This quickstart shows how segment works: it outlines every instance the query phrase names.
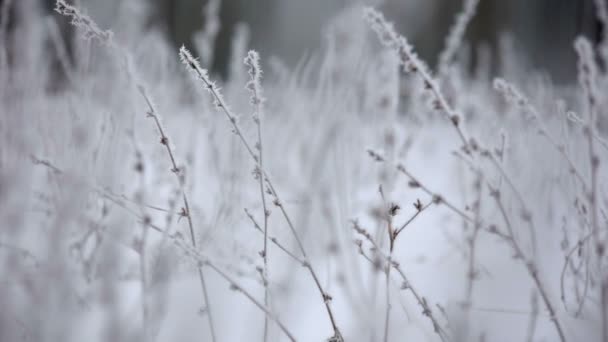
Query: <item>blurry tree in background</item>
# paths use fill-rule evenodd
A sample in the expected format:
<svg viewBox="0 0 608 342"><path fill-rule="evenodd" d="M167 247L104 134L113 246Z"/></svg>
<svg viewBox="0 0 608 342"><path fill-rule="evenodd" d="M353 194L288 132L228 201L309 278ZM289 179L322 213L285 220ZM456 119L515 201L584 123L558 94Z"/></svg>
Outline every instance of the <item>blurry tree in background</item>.
<svg viewBox="0 0 608 342"><path fill-rule="evenodd" d="M595 17L594 0L481 0L479 12L468 29L467 38L474 50L481 45L490 47L495 52L501 36L506 32L512 33L514 40L535 67L542 66L558 81L570 80L574 75L574 67L564 71L561 65L574 65L574 51L571 43L577 34L584 34L597 42L601 31L599 22ZM246 23L251 30L251 45L266 55L277 55L293 66L307 52L320 46L324 26L331 17L355 1L297 0L223 0L220 8L221 26L217 37L213 69L227 77L227 61L230 55L231 38L238 23ZM444 0L387 0L381 2L388 17L396 22L400 31L410 37L426 60L433 63L457 11L462 5L462 1ZM150 6L148 25L163 30L169 40L177 46L190 43L193 32L201 28L204 23L202 12L207 0L141 0ZM71 0L82 3L99 22L111 26L113 17L124 7L126 0ZM26 3L39 2L44 11L51 12L54 0L12 0L13 5ZM0 0L1 5L10 0ZM15 24L8 22L8 28ZM471 59L475 62L475 52Z"/></svg>

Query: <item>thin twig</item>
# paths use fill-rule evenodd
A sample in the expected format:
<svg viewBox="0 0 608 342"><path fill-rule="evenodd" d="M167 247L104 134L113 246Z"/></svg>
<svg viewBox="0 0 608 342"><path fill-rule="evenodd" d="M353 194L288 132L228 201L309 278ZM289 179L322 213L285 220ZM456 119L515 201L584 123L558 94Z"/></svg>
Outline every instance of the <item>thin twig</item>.
<svg viewBox="0 0 608 342"><path fill-rule="evenodd" d="M155 108L146 92L145 88L141 84L138 88L140 93L145 100L148 106L148 117L152 118L161 136L160 143L165 146L166 151L171 163L172 167L171 171L176 177L182 193L183 208L180 213L181 217L186 217L192 246L196 249L197 245L189 202L185 187L185 179L184 170L179 168L177 165L175 156L170 144L170 141L163 128ZM201 267L197 267L198 274L204 301L205 310L207 314L211 337L213 342L217 341L216 336L215 329L207 287L203 271Z"/></svg>
<svg viewBox="0 0 608 342"><path fill-rule="evenodd" d="M268 269L268 220L270 213L267 207L266 200L266 195L264 189L264 178L263 149L262 127L263 105L265 100L263 97L261 83L262 70L259 64L259 56L257 52L252 50L248 54L244 61L245 65L249 68L250 79L246 87L252 93L250 103L254 106L255 110L253 116L253 120L257 128L257 142L255 146L258 151L258 168L255 172L259 182L259 187L262 204L263 216L264 221L263 232L264 236L262 256L264 265L263 274L265 287L264 304L269 307L269 295L268 282L269 278ZM264 322L263 341L266 342L268 339L268 319L266 316Z"/></svg>
<svg viewBox="0 0 608 342"><path fill-rule="evenodd" d="M516 258L522 260L529 274L533 280L550 315L550 319L553 323L559 336L561 342L565 342L566 340L561 324L557 317L556 312L548 294L546 287L540 278L535 262L527 258L519 244L515 238L514 234L514 230L508 216L499 192L497 189L491 189L491 196L495 201L504 220L508 231L508 237L507 241L514 250Z"/></svg>
<svg viewBox="0 0 608 342"><path fill-rule="evenodd" d="M386 255L377 247L379 246L375 240L368 231L359 225L357 220L352 221L354 231L366 239L374 247L374 251L386 262L386 267L395 269L403 280L401 289L408 290L413 294L417 302L423 308L423 315L427 317L431 321L434 330L439 336L441 340L445 342L448 340L447 335L435 317L433 312L426 299L422 296L419 293L412 285L408 278L400 267L399 263L389 258L391 257ZM359 245L360 251L362 251L360 243Z"/></svg>
<svg viewBox="0 0 608 342"><path fill-rule="evenodd" d="M419 188L428 195L432 197L432 202L436 204L443 204L455 213L466 221L474 223L474 219L470 217L463 211L447 200L442 196L438 193L434 192L424 184L418 180L415 176L406 169L404 165L400 163L396 164L387 160L380 153L370 149L368 149L368 153L375 161L388 163L393 165L398 171L406 176L410 179L409 186L413 188Z"/></svg>
<svg viewBox="0 0 608 342"><path fill-rule="evenodd" d="M400 61L403 66L405 71L410 72L420 77L424 84L424 88L430 92L433 97L433 104L434 108L442 113L455 129L463 145L463 149L469 154L471 150L470 142L460 125L462 118L449 103L441 90L439 85L432 76L430 71L424 62L418 57L413 48L404 36L398 34L391 23L387 22L381 13L370 7L365 7L364 12L365 18L383 43L390 48L394 49L398 56Z"/></svg>
<svg viewBox="0 0 608 342"><path fill-rule="evenodd" d="M276 238L272 236L268 236L269 241L270 241L287 255L291 258L298 263L302 265L305 265L305 261L296 256L293 252L290 251L279 242ZM247 215L254 225L255 230L262 234L264 234L264 230L263 229L255 219L251 213L246 209L245 210L245 211Z"/></svg>

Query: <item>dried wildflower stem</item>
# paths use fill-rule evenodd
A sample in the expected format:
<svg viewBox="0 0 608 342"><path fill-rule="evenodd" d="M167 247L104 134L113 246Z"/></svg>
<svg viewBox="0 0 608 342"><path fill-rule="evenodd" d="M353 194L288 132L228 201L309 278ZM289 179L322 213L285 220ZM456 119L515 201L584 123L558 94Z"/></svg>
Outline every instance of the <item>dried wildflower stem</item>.
<svg viewBox="0 0 608 342"><path fill-rule="evenodd" d="M521 193L518 189L515 184L502 165L491 152L487 151L482 151L481 155L489 159L501 175L503 179L511 189L520 204L521 208L521 214L522 218L528 225L532 246L532 250L535 255L537 248L537 244L536 229L533 222L532 212L527 205ZM513 235L514 239L516 237ZM498 191L497 189L494 191Z"/></svg>
<svg viewBox="0 0 608 342"><path fill-rule="evenodd" d="M393 262L392 266L398 273L402 279L403 283L402 288L407 286L407 288L414 296L416 300L423 309L423 315L427 316L432 323L434 331L437 333L442 341L448 341L447 334L440 325L427 301L425 297L421 296L418 291L414 288L412 284L401 268L398 263Z"/></svg>
<svg viewBox="0 0 608 342"><path fill-rule="evenodd" d="M270 242L274 244L276 246L292 259L296 262L302 265L305 265L305 261L296 256L293 252L290 251L279 242L276 238L271 236L267 236ZM264 234L264 230L263 229L255 219L251 213L250 214L249 210L245 209L246 214L252 222L254 226L255 230L262 234Z"/></svg>
<svg viewBox="0 0 608 342"><path fill-rule="evenodd" d="M248 292L238 285L236 283L232 278L220 269L213 264L206 260L205 264L212 269L219 275L227 281L232 285L233 289L239 291L261 310L265 313L265 316L274 321L289 339L291 341L295 342L296 340L292 333L288 330L286 326L279 320L277 316L273 314L270 310L256 299Z"/></svg>
<svg viewBox="0 0 608 342"><path fill-rule="evenodd" d="M182 250L186 255L196 262L199 269L203 266L207 266L215 272L222 278L227 281L232 289L241 293L252 303L262 311L271 320L277 324L283 333L287 336L289 340L295 342L296 340L294 336L282 322L270 309L260 302L243 287L238 284L232 277L222 270L213 262L200 254L198 250L192 246L185 245L182 239L172 235L168 235L169 238L175 246ZM161 227L156 227L156 230L162 231ZM155 226L152 223L151 226Z"/></svg>
<svg viewBox="0 0 608 342"><path fill-rule="evenodd" d="M577 310L574 315L576 317L580 317L583 310L584 306L588 299L588 293L590 285L590 279L591 277L589 267L589 253L587 253L584 261L581 261L580 265L576 271L576 272L580 272L581 267L585 264L585 274L583 291L582 296L579 292L577 288L576 293L578 302L578 306Z"/></svg>
<svg viewBox="0 0 608 342"><path fill-rule="evenodd" d="M396 239L399 234L408 226L423 212L431 206L434 202L432 201L429 202L423 206L421 205L420 201L419 201L414 204L416 211L401 227L396 230L394 234Z"/></svg>
<svg viewBox="0 0 608 342"><path fill-rule="evenodd" d="M598 216L597 195L599 159L596 153L594 141L597 107L598 98L595 78L597 77L597 72L594 57L593 49L590 42L586 39L581 37L576 40L575 45L579 59L579 81L583 90L587 103L587 109L589 114L589 118L587 124L584 128L584 132L587 138L589 158L590 158L590 174L591 182L589 191L587 195L591 208L590 213L592 231L594 232L597 246L597 251L601 260L604 248L603 243L600 241Z"/></svg>
<svg viewBox="0 0 608 342"><path fill-rule="evenodd" d="M233 128L233 132L238 136L249 154L259 169L259 158L253 150L241 130L235 115L227 105L224 99L215 83L211 81L206 70L202 68L198 62L184 46L180 50L180 57L182 61L193 73L195 77L202 81L207 91L209 91L214 99L216 107L223 112ZM330 306L331 296L325 292L313 267L310 262L300 237L283 205L277 192L268 174L265 171L262 175L265 180L274 199L274 204L279 208L287 223L295 239L304 260L304 265L309 271L321 295L334 332L334 339L341 342L343 339L334 317L333 312Z"/></svg>
<svg viewBox="0 0 608 342"><path fill-rule="evenodd" d="M482 226L481 219L481 211L482 183L483 177L481 171L476 171L476 176L473 187L474 187L476 193L476 197L472 207L475 216L474 217L473 230L471 234L465 238L469 249L468 262L468 271L466 275L465 296L463 304L466 316L464 330L462 333L461 338L469 338L471 311L473 303L473 292L476 279L478 275L475 264L476 256L476 247L478 236Z"/></svg>
<svg viewBox="0 0 608 342"><path fill-rule="evenodd" d="M470 222L474 222L474 219L469 216L460 209L439 194L433 191L417 179L412 173L407 170L403 164L399 163L396 164L388 160L380 153L370 149L368 153L375 161L385 163L392 164L398 171L406 176L410 181L409 186L413 188L419 188L428 195L432 197L432 203L445 205L448 208L466 221Z"/></svg>
<svg viewBox="0 0 608 342"><path fill-rule="evenodd" d="M477 238L481 229L480 213L481 195L481 190L478 190L478 196L475 203L473 204L475 212L475 221L473 229L471 236L467 238L467 242L470 250L467 276L467 282L465 300L465 308L470 309L472 305L472 300L474 284L475 280L477 276L477 272L475 267L476 249L476 244Z"/></svg>
<svg viewBox="0 0 608 342"><path fill-rule="evenodd" d="M595 248L597 256L597 269L599 270L600 284L600 306L602 306L601 315L603 341L608 341L608 313L604 307L608 300L606 288L608 285L608 281L603 270L603 261L606 251L606 242L604 238L600 236L598 200L598 174L600 162L599 156L596 154L595 139L594 139L596 127L597 113L597 104L600 100L596 82L598 76L598 72L595 60L595 54L591 44L586 38L580 37L575 40L575 49L579 58L578 69L579 82L583 91L587 103L588 119L587 124L584 128L584 133L587 137L588 151L590 162L590 188L587 194L590 210L591 229L594 235ZM602 9L605 15L605 5Z"/></svg>
<svg viewBox="0 0 608 342"><path fill-rule="evenodd" d="M433 200L435 203L444 205L450 209L461 217L465 220L470 222L474 222L474 219L470 217L466 214L460 209L455 206L455 205L448 201L442 196L432 191L424 185L417 180L412 174L408 172L402 164L399 164L397 167L398 170L409 178L414 182L417 183L422 190L429 195L432 196Z"/></svg>
<svg viewBox="0 0 608 342"><path fill-rule="evenodd" d="M105 44L115 47L113 39L113 33L108 30L102 30L95 21L81 11L75 6L70 5L64 0L57 0L55 4L55 11L62 15L69 17L72 25L80 29L85 39L88 40L96 39Z"/></svg>
<svg viewBox="0 0 608 342"><path fill-rule="evenodd" d="M457 15L456 20L449 33L445 41L445 46L439 56L438 69L438 74L442 76L446 75L450 65L462 43L466 30L468 25L475 15L480 0L465 0L463 10Z"/></svg>
<svg viewBox="0 0 608 342"><path fill-rule="evenodd" d="M213 64L213 55L215 40L220 29L220 15L219 15L221 4L221 0L208 0L203 9L202 13L204 20L204 26L202 32L195 33L194 38L198 44L197 48L202 55L202 59L203 65L209 66Z"/></svg>
<svg viewBox="0 0 608 342"><path fill-rule="evenodd" d="M377 265L371 257L366 254L363 250L362 245L362 241L360 240L356 240L354 241L357 248L358 252L365 260L369 262L371 266L376 267L377 267ZM409 314L404 303L403 302L402 298L398 295L397 299L406 316L408 320L410 319ZM403 283L398 283L396 279L392 278L391 277L392 284L395 289L399 289L401 288Z"/></svg>
<svg viewBox="0 0 608 342"><path fill-rule="evenodd" d="M530 314L530 320L528 325L526 342L533 342L537 324L539 314L538 303L538 297L536 293L533 293L531 297L531 302L532 310Z"/></svg>
<svg viewBox="0 0 608 342"><path fill-rule="evenodd" d="M471 148L470 143L465 134L460 124L461 117L448 102L442 92L439 85L432 76L430 71L426 65L417 55L410 44L405 37L398 34L395 30L392 24L387 21L381 13L370 7L364 8L364 17L376 33L383 44L395 50L405 71L412 73L418 76L422 79L425 89L429 91L433 97L433 108L439 111L449 120L456 131L463 145L462 148L470 154Z"/></svg>
<svg viewBox="0 0 608 342"><path fill-rule="evenodd" d="M246 298L263 312L271 320L277 324L277 325L289 340L294 342L297 340L285 325L270 309L270 308L259 302L255 297L236 282L233 278L223 271L208 259L201 256L198 251L189 246L184 245L180 238L170 235L169 234L169 239L180 249L186 253L192 259L197 262L199 270L204 265L210 268L218 274L218 275L229 283L233 289L243 294ZM159 226L150 225L157 231L164 232Z"/></svg>
<svg viewBox="0 0 608 342"><path fill-rule="evenodd" d="M139 244L140 270L141 292L141 301L143 336L145 340L150 340L149 319L149 315L147 301L147 292L148 284L146 263L147 255L146 245L148 238L148 231L150 220L149 216L145 212L142 205L140 206L143 219L141 223L142 225L142 236ZM142 186L142 192L144 184L143 174L140 175Z"/></svg>
<svg viewBox="0 0 608 342"><path fill-rule="evenodd" d="M136 191L134 197L142 218L141 223L142 228L141 233L141 239L135 242L134 246L139 258L139 269L141 292L141 296L142 332L143 339L147 341L150 340L149 329L149 315L147 303L147 293L148 285L146 261L147 257L148 226L151 221L150 217L146 211L144 204L146 192L146 187L145 174L146 168L144 163L143 154L138 146L133 132L129 133L135 152L135 170L138 175L139 183L139 187ZM83 239L85 242L89 235L93 233L93 230L89 230Z"/></svg>
<svg viewBox="0 0 608 342"><path fill-rule="evenodd" d="M358 221L354 220L353 222L353 228L357 234L361 235L365 240L371 243L375 252L385 260L387 268L394 268L402 279L402 284L401 288L404 290L408 290L412 293L416 300L423 310L423 315L427 317L431 322L435 331L443 342L448 341L447 335L439 323L429 305L425 297L421 296L417 290L412 285L405 273L397 262L390 259L390 256L385 255L380 249L378 244L368 231L359 225ZM372 260L363 253L362 244L358 241L357 243L361 255L365 256L368 261L373 262Z"/></svg>
<svg viewBox="0 0 608 342"><path fill-rule="evenodd" d="M522 92L512 84L503 79L498 78L495 79L493 84L495 89L509 102L521 108L525 112L531 115L537 126L538 131L540 135L546 138L550 145L554 147L562 156L569 166L570 170L581 183L584 189L589 188L584 178L576 165L566 151L565 146L559 144L556 139L552 136L547 128L544 124L536 107L531 104L529 99L521 93Z"/></svg>
<svg viewBox="0 0 608 342"><path fill-rule="evenodd" d="M567 309L566 299L565 284L565 279L567 268L570 263L571 259L575 252L582 250L584 244L586 244L589 239L593 236L593 232L590 232L582 238L570 249L566 255L563 267L561 272L560 279L560 287L561 299L565 308ZM582 308L582 303L579 303L579 313ZM579 316L576 313L575 316Z"/></svg>
<svg viewBox="0 0 608 342"><path fill-rule="evenodd" d="M197 250L190 246L185 245L180 238L172 235L168 235L169 239L180 249L193 260L197 262L199 269L204 265L209 267L230 284L232 289L242 293L246 298L263 312L271 320L276 323L288 338L291 341L296 341L295 337L276 315L272 313L270 309L260 302L244 288L237 283L233 278L223 271L208 259L201 256ZM163 232L162 228L152 225L150 226L156 229L155 230Z"/></svg>
<svg viewBox="0 0 608 342"><path fill-rule="evenodd" d="M587 122L576 113L571 111L570 110L567 114L567 119L572 122L575 123L584 129L587 125ZM608 151L608 141L607 141L596 132L594 132L593 136L595 140L599 143L601 147L607 151Z"/></svg>
<svg viewBox="0 0 608 342"><path fill-rule="evenodd" d="M429 207L434 202L430 201L425 207L418 199L413 205L417 212L411 216L400 228L396 229L394 228L393 217L396 216L398 210L400 209L398 205L386 203L386 200L381 186L380 188L380 193L387 208L386 216L389 247L388 262L385 270L386 296L386 307L384 333L384 341L388 342L388 338L389 330L391 305L390 288L390 272L391 268L390 265L392 261L394 249L396 245L395 243L397 238L402 231L417 218L422 211Z"/></svg>
<svg viewBox="0 0 608 342"><path fill-rule="evenodd" d="M144 216L144 219L142 223L142 234L140 254L140 276L142 292L141 299L142 310L143 330L144 339L149 340L149 315L147 301L147 292L148 284L146 272L147 272L146 267L146 246L148 234L148 223L147 216Z"/></svg>
<svg viewBox="0 0 608 342"><path fill-rule="evenodd" d="M393 217L396 215L399 208L397 205L386 203L386 201L382 187L380 185L379 191L386 208L386 217L387 231L389 246L388 261L385 270L385 319L383 339L384 342L388 342L390 319L391 304L390 289L390 272L391 268L390 265L392 260L393 252L395 244L394 244L396 236L393 227Z"/></svg>
<svg viewBox="0 0 608 342"><path fill-rule="evenodd" d="M148 117L152 118L161 136L160 144L164 145L172 166L171 172L175 175L179 184L182 194L183 207L180 213L181 216L186 218L188 225L191 242L192 246L196 249L197 245L187 193L185 189L185 176L183 170L178 167L174 153L170 145L170 141L165 132L159 118L155 108L152 102L146 92L144 86L138 86L138 89L148 105ZM216 341L216 336L207 287L203 271L201 267L197 267L202 293L203 293L205 310L207 314L212 341Z"/></svg>
<svg viewBox="0 0 608 342"><path fill-rule="evenodd" d="M268 220L270 213L267 207L266 200L266 195L264 189L264 179L263 150L262 126L263 104L265 100L263 97L261 83L262 70L259 64L259 56L256 51L250 50L243 62L247 65L249 70L250 79L246 86L251 93L250 103L254 106L255 110L253 116L253 120L257 128L257 142L255 146L258 151L258 170L256 170L256 175L258 179L263 213L263 232L264 236L262 256L264 265L263 273L265 288L264 304L269 307L268 270ZM268 318L265 316L264 324L263 341L268 341Z"/></svg>
<svg viewBox="0 0 608 342"><path fill-rule="evenodd" d="M491 189L491 196L497 205L505 223L508 233L506 236L506 241L510 244L514 251L517 258L522 260L538 291L549 313L551 322L553 322L559 336L561 342L565 342L566 340L561 324L556 315L556 312L548 294L546 287L540 278L540 276L535 262L527 257L515 237L513 227L501 198L499 190L495 189ZM504 238L505 238L505 235L498 235Z"/></svg>

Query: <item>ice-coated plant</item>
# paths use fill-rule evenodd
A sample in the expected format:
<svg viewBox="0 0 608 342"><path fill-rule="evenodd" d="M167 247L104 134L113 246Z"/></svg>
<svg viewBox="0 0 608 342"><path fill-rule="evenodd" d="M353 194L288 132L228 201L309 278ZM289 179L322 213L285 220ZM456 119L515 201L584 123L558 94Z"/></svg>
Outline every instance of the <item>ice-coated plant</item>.
<svg viewBox="0 0 608 342"><path fill-rule="evenodd" d="M41 17L34 0L0 1L0 341L386 341L608 341L608 178L606 36L595 42L584 36L574 39L572 47L577 78L566 84L557 84L542 72L521 64L525 59L505 37L497 50L467 51L467 28L479 13L479 0L464 0L435 65L427 63L380 10L355 4L340 11L324 30L324 46L292 68L257 45L256 32L243 24L233 39L228 78L224 80L211 69L220 25L221 0L202 1L204 27L191 40L197 51L171 46L161 34L144 26L145 19L131 21L127 33L120 29L132 12L112 19L113 34L77 1L56 0L54 16ZM595 0L596 20L607 23L606 3ZM76 42L61 34L62 21L71 22ZM12 21L13 12L28 19Z"/></svg>

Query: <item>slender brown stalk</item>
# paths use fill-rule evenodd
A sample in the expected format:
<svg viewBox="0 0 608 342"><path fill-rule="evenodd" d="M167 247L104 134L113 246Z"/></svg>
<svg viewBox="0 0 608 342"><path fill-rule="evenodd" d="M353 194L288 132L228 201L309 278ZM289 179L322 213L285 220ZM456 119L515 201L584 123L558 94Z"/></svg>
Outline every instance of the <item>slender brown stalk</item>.
<svg viewBox="0 0 608 342"><path fill-rule="evenodd" d="M445 342L449 340L446 333L435 316L426 299L422 296L419 293L412 285L405 273L401 268L398 262L390 259L390 255L385 255L380 248L378 244L368 231L359 225L358 221L353 221L353 228L356 233L360 235L373 246L373 250L385 261L387 268L394 268L402 279L402 283L401 290L407 290L413 294L417 302L423 310L423 315L427 317L431 322L435 331L443 342ZM359 248L360 254L364 256L368 259L363 252L362 247L362 243L360 240L357 244Z"/></svg>
<svg viewBox="0 0 608 342"><path fill-rule="evenodd" d="M562 269L560 277L560 285L561 299L566 310L568 309L567 307L565 286L565 282L566 272L571 262L572 257L577 251L581 251L584 246L592 236L594 232L590 232L579 240L566 254L565 260ZM574 314L576 318L582 309L584 300L579 303L579 310Z"/></svg>
<svg viewBox="0 0 608 342"><path fill-rule="evenodd" d="M372 150L368 150L368 153L375 161L389 163L393 164L396 169L410 179L409 186L413 188L419 188L428 195L432 197L432 202L436 204L440 204L444 205L457 214L466 221L474 223L474 219L469 216L463 211L447 200L442 196L438 193L434 192L424 184L418 180L415 176L406 169L404 165L400 163L396 164L396 165L388 160L378 152Z"/></svg>
<svg viewBox="0 0 608 342"><path fill-rule="evenodd" d="M520 107L525 112L531 115L537 127L539 134L545 138L552 147L561 154L563 158L568 164L570 170L580 182L584 190L587 191L588 185L579 169L566 150L565 146L558 143L556 138L551 134L546 126L543 122L538 110L531 104L529 99L522 94L515 86L502 79L498 78L494 80L494 88L508 101Z"/></svg>
<svg viewBox="0 0 608 342"><path fill-rule="evenodd" d="M478 272L475 265L476 259L476 247L479 234L481 230L481 208L482 186L482 174L478 170L474 184L474 188L476 193L476 197L472 207L475 217L475 221L472 228L473 230L471 234L466 237L467 244L469 248L468 263L468 270L466 276L466 284L465 297L463 305L466 317L465 321L464 329L460 338L465 339L469 338L471 315L471 310L473 303L473 293L475 282L478 276Z"/></svg>
<svg viewBox="0 0 608 342"><path fill-rule="evenodd" d="M449 103L440 88L439 84L432 76L430 71L426 65L417 55L414 50L405 37L398 34L391 23L387 22L383 15L371 7L367 7L364 11L365 18L381 40L386 46L395 50L405 71L413 74L419 77L423 82L425 90L429 91L433 98L433 107L437 110L452 124L462 143L462 148L469 154L472 150L472 146L470 146L470 141L467 137L461 126L461 117Z"/></svg>
<svg viewBox="0 0 608 342"><path fill-rule="evenodd" d="M275 237L271 236L267 236L269 240L270 241L287 255L292 259L298 263L302 265L305 265L305 261L296 256L294 253L290 251L279 242ZM252 222L254 225L254 227L259 233L264 234L264 230L263 229L255 219L251 213L246 209L245 210L246 214Z"/></svg>
<svg viewBox="0 0 608 342"><path fill-rule="evenodd" d="M150 217L146 211L147 209L144 204L146 193L146 188L145 175L146 169L142 153L138 146L133 133L130 134L135 151L135 155L136 159L134 168L138 175L139 187L134 196L137 205L138 205L142 218L141 223L142 227L141 238L135 245L135 249L139 257L139 271L141 291L141 295L142 331L142 338L147 341L150 340L149 314L148 310L147 299L148 282L146 262L147 262L147 253L148 227L151 221Z"/></svg>
<svg viewBox="0 0 608 342"><path fill-rule="evenodd" d="M148 117L152 118L161 136L160 142L165 148L172 166L171 171L176 177L182 193L183 208L181 209L180 216L186 218L188 225L190 240L193 247L196 248L197 244L195 235L193 222L187 194L185 188L185 177L184 170L178 167L175 156L170 144L170 141L164 130L154 106L142 85L137 87L148 106ZM197 269L203 297L205 311L207 315L212 341L216 341L216 335L208 292L204 274L202 267L198 267Z"/></svg>
<svg viewBox="0 0 608 342"><path fill-rule="evenodd" d="M537 289L541 296L546 308L549 313L551 322L554 324L561 342L565 342L566 338L560 322L557 317L555 309L550 299L545 285L541 279L535 262L527 257L515 237L514 230L505 208L499 192L497 189L491 189L491 194L496 203L503 218L508 231L507 235L508 239L507 241L513 249L517 258L523 262Z"/></svg>
<svg viewBox="0 0 608 342"><path fill-rule="evenodd" d="M585 38L579 37L575 42L575 48L579 57L578 70L579 82L585 97L586 105L588 113L588 119L587 124L584 128L584 133L587 139L588 151L590 163L590 186L587 197L590 208L589 214L591 223L591 230L594 236L595 249L597 256L597 263L596 267L599 272L600 282L600 301L602 308L601 312L602 332L602 341L608 341L608 312L604 306L608 301L608 280L605 274L603 265L606 252L606 243L605 232L600 231L599 221L598 194L599 183L598 180L598 174L600 166L600 160L596 150L595 141L597 118L598 112L597 103L600 102L599 97L599 91L596 79L598 75L595 52L591 43ZM606 6L599 7L601 13L602 19L606 20Z"/></svg>
<svg viewBox="0 0 608 342"><path fill-rule="evenodd" d="M250 79L246 87L252 93L250 103L254 106L255 110L253 116L253 120L256 125L257 131L257 141L255 146L258 151L258 170L256 170L256 177L258 178L263 214L263 232L264 236L262 256L264 265L263 274L263 279L265 291L264 300L266 306L269 307L269 291L268 284L269 280L268 267L268 220L270 213L267 207L266 200L266 194L264 190L264 178L263 149L262 127L263 105L265 100L262 94L261 80L262 70L259 64L259 56L257 52L252 50L248 54L244 61L249 69ZM265 317L264 324L263 341L266 342L268 339L268 317Z"/></svg>
<svg viewBox="0 0 608 342"><path fill-rule="evenodd" d="M233 289L240 292L245 296L256 306L265 313L266 316L277 324L279 327L289 339L291 341L295 342L296 340L294 336L280 320L277 316L273 314L270 310L258 301L250 294L241 287L229 276L215 265L207 261L206 260L205 264L212 269L219 275L223 278L230 283Z"/></svg>

